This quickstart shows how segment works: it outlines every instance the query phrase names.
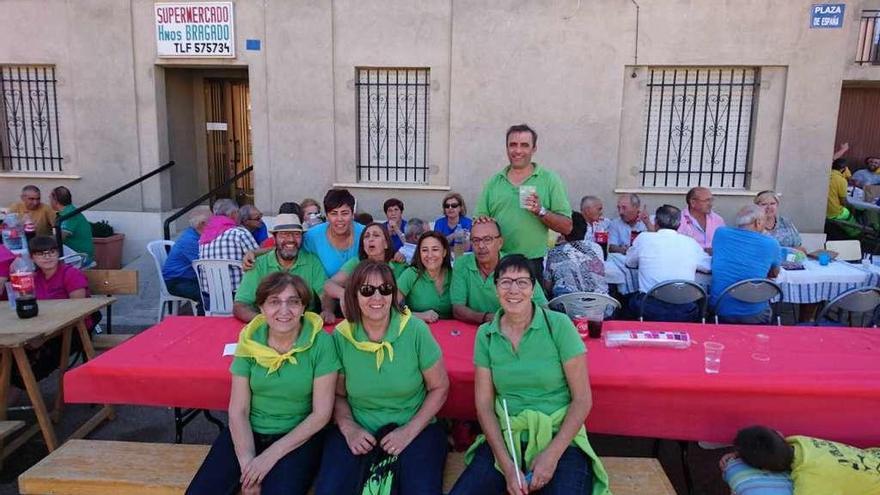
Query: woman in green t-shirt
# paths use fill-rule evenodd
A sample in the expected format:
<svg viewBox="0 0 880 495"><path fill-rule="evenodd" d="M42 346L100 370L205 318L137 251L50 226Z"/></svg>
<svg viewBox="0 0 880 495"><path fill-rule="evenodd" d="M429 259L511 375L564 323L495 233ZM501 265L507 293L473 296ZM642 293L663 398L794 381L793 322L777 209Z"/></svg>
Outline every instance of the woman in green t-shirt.
<svg viewBox="0 0 880 495"><path fill-rule="evenodd" d="M339 300L344 306L344 290L354 270L361 261L367 259L388 264L396 277L407 268L402 255L398 255L393 251L391 239L387 231L381 223L371 222L364 228L359 241L358 258L348 260L333 277L326 281L324 287L324 292L334 299Z"/></svg>
<svg viewBox="0 0 880 495"><path fill-rule="evenodd" d="M318 314L306 312L312 292L300 277L284 272L276 272L264 277L256 291L256 303L261 312L241 332L231 367L232 378L228 428L221 432L186 492L190 495L235 494L240 488L243 495L267 493L306 494L319 466L322 436L318 434L330 420L333 409L337 376L340 365L332 339L323 329L323 322Z"/></svg>
<svg viewBox="0 0 880 495"><path fill-rule="evenodd" d="M421 235L417 243L415 256L413 257L412 266L396 277L400 295L405 299L409 308L413 311L413 315L429 323L435 322L439 319L447 319L452 318L452 309L449 292L451 280L452 266L449 245L445 236L435 231L428 231Z"/></svg>
<svg viewBox="0 0 880 495"><path fill-rule="evenodd" d="M475 405L483 432L465 455L468 465L449 495L478 495L525 494L538 491L542 494L585 494L608 495L607 476L587 439L584 424L592 402L583 342L567 315L536 306L531 299L534 290L540 290L528 259L518 254L504 257L495 268L494 279L501 308L490 322L481 325L477 334L474 353L475 373Z"/></svg>
<svg viewBox="0 0 880 495"><path fill-rule="evenodd" d="M375 448L397 460L395 481L402 494L440 494L446 451L445 431L433 419L446 400L449 384L440 349L427 325L395 302L396 286L392 271L386 263L364 260L354 271L345 292L346 320L336 326L333 336L342 366L337 385L334 415L337 425L328 431L315 491L315 495L352 495L361 493L361 474L369 455ZM392 429L381 438L376 432Z"/></svg>

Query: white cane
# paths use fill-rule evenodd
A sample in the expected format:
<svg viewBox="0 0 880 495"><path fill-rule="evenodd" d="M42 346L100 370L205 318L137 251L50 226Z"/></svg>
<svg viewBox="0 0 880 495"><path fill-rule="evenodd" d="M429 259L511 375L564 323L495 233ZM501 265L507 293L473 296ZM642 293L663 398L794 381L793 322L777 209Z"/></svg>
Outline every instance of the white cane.
<svg viewBox="0 0 880 495"><path fill-rule="evenodd" d="M517 457L515 453L508 408L506 399L502 399L503 408L504 412L507 431L507 441L510 454L514 464L517 479L518 487L522 489L522 482L520 478L520 471L518 467Z"/></svg>

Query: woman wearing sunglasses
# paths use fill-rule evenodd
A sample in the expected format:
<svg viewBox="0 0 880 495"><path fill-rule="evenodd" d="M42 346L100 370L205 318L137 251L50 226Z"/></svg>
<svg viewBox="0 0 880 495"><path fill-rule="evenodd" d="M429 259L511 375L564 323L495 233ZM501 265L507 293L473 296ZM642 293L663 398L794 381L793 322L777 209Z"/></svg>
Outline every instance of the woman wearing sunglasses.
<svg viewBox="0 0 880 495"><path fill-rule="evenodd" d="M318 314L305 311L313 292L300 277L284 272L275 272L263 278L256 290L256 301L261 313L242 329L230 370L232 378L228 428L221 432L187 490L187 495L236 494L241 489L242 494L306 494L317 469L322 441L321 431L331 418L339 363L332 337L323 331L323 322Z"/></svg>
<svg viewBox="0 0 880 495"><path fill-rule="evenodd" d="M385 263L365 259L353 272L344 293L346 320L336 326L333 336L342 367L337 383L334 417L337 424L328 432L315 490L316 495L341 495L360 494L360 472L373 448L380 449L397 460L397 480L400 493L440 495L446 451L446 435L433 418L445 402L449 387L440 349L426 324L398 305L395 298L397 288L391 268ZM396 425L391 432L380 438L375 434L386 425Z"/></svg>
<svg viewBox="0 0 880 495"><path fill-rule="evenodd" d="M536 281L530 261L522 255L508 255L500 261L493 274L501 308L493 319L479 328L474 349L475 379L475 403L478 419L483 431L465 455L468 465L449 495L523 495L533 492L552 494L605 495L609 494L607 475L587 439L584 423L592 403L584 344L567 315L539 307L531 301ZM509 417L510 432L506 431Z"/></svg>
<svg viewBox="0 0 880 495"><path fill-rule="evenodd" d="M419 237L416 247L416 253L413 258L412 266L397 277L398 289L415 316L431 324L439 319L447 319L452 318L452 309L449 292L451 280L452 266L448 242L445 236L435 231L427 231Z"/></svg>
<svg viewBox="0 0 880 495"><path fill-rule="evenodd" d="M471 247L468 239L472 226L472 220L466 216L467 210L462 196L456 192L450 192L444 196L442 202L443 216L435 220L433 229L447 237L451 249L457 252L471 251Z"/></svg>

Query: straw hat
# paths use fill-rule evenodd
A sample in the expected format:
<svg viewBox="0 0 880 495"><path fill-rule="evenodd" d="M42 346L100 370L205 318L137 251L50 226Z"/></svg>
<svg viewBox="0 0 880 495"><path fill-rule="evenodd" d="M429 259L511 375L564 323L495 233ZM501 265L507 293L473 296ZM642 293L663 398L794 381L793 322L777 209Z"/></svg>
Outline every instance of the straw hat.
<svg viewBox="0 0 880 495"><path fill-rule="evenodd" d="M303 228L299 216L295 214L280 214L275 219L275 225L269 230L271 233L282 232L303 232Z"/></svg>

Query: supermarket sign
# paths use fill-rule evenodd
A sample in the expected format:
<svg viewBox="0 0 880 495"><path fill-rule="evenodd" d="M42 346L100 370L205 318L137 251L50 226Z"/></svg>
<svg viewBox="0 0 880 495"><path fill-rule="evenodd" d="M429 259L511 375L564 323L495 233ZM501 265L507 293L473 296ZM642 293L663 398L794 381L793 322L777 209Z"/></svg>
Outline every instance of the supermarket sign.
<svg viewBox="0 0 880 495"><path fill-rule="evenodd" d="M215 58L235 58L234 11L233 2L187 2L185 3L158 3L154 4L157 48L158 57Z"/></svg>

